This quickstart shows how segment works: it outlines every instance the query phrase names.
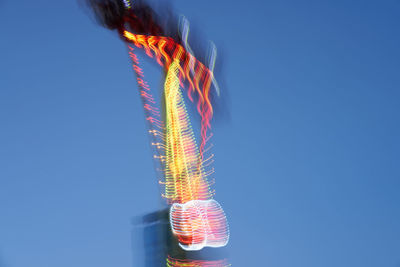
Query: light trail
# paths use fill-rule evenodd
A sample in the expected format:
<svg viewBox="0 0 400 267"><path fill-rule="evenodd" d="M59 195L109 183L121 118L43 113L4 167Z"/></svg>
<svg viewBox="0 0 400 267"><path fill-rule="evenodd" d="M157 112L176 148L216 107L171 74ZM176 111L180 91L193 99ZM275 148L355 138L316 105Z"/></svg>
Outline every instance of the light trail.
<svg viewBox="0 0 400 267"><path fill-rule="evenodd" d="M213 114L213 110L210 98L210 89L213 78L213 73L203 64L195 58L180 45L171 38L167 37L140 35L125 31L124 30L123 35L128 42L132 43L139 48L143 48L146 54L150 57L155 57L158 64L168 71L170 65L174 60L178 60L179 77L179 81L182 86L185 80L188 84L188 96L191 101L194 101L193 94L194 93L198 96L197 109L201 117L201 132L200 155L203 156L203 152L206 144L207 136L207 131L212 128L210 122ZM195 71L191 72L192 67Z"/></svg>
<svg viewBox="0 0 400 267"><path fill-rule="evenodd" d="M229 230L228 223L221 205L213 198L215 191L210 187L214 183L213 174L213 154L208 151L213 145L205 146L212 136L210 132L213 109L210 98L210 87L214 86L219 96L219 89L213 74L216 56L216 48L212 43L205 65L196 58L188 42L189 24L187 20L182 18L180 31L181 39L174 39L164 35L171 30L161 22L156 12L144 1L120 0L84 0L91 7L97 21L106 28L117 31L120 36L128 45L131 60L144 110L145 117L157 170L163 175L159 182L164 188L163 196L169 208L169 218L172 232L178 241L181 248L185 250L199 250L205 247L221 247L227 245L229 238ZM134 47L143 49L147 56L153 58L163 69L166 76L164 87L164 97L162 105L155 96L145 78L137 56L134 52ZM220 267L229 266L226 261L207 261L175 259L168 255L166 262L168 267L179 266L197 266ZM182 91L187 88L187 96L190 102L194 103L201 118L198 145L195 136Z"/></svg>
<svg viewBox="0 0 400 267"><path fill-rule="evenodd" d="M203 154L205 144L209 138L207 134L207 129L211 128L210 123L212 112L212 107L209 97L209 91L213 76L211 71L189 53L185 49L170 38L153 36L138 35L125 31L124 36L137 47L143 48L147 56L154 58L167 72L164 86L165 106L165 120L162 120L154 98L147 83L144 79L143 71L138 65L139 63L137 57L133 52L133 47L129 46L132 61L144 107L146 119L149 123L150 132L156 140L152 140L151 144L156 147L157 153L153 156L159 163L164 174L164 181L159 182L166 187L163 196L170 205L170 222L173 233L177 238L181 247L185 250L199 250L205 247L223 247L229 242L229 226L223 210L219 203L213 199L214 192L210 187L207 177L215 171L209 166L212 162L212 156L204 160ZM184 86L185 79L189 84L188 98L193 101L192 92L196 93L198 97L197 108L201 116L201 143L198 149L181 90ZM190 64L195 66L193 73ZM208 170L203 169L208 165Z"/></svg>

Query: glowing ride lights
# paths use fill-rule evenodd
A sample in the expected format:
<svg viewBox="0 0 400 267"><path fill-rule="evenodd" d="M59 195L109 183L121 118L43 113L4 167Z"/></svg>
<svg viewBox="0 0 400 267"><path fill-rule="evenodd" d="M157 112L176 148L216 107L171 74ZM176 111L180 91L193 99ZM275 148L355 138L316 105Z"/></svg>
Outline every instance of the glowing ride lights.
<svg viewBox="0 0 400 267"><path fill-rule="evenodd" d="M123 0L84 0L91 7L97 21L103 26L111 30L116 30L128 46L130 56L135 74L147 124L157 171L162 172L162 179L158 182L165 186L165 191L162 195L170 207L169 216L172 233L176 236L180 246L185 250L199 250L205 247L218 247L225 246L229 239L229 227L221 205L212 198L215 193L210 187L214 181L209 179L215 170L211 167L214 155L208 152L212 145L206 148L206 144L213 135L207 131L211 128L210 122L213 114L213 109L210 99L210 89L212 85L219 96L219 89L213 73L216 56L216 49L213 43L205 65L196 58L188 42L189 23L182 15L178 32L180 36L175 39L163 35L167 32L171 32L170 26L160 22L157 15L145 1ZM150 87L144 79L143 71L140 67L138 58L134 52L134 46L143 49L148 56L154 58L167 74L164 89L165 101L161 104L151 91ZM175 259L169 254L177 254L177 258L192 254L183 253L175 248L168 237L168 244L162 244L164 253L168 251L166 262L168 267L189 266L221 267L230 266L226 261L183 259ZM181 89L187 88L187 98L195 104L201 118L199 143L198 147L190 122Z"/></svg>
<svg viewBox="0 0 400 267"><path fill-rule="evenodd" d="M219 203L213 199L209 200L192 200L183 204L174 203L171 207L170 212L170 220L172 231L177 237L182 248L186 250L199 250L205 247L223 247L229 242L229 230L226 218L223 210Z"/></svg>
<svg viewBox="0 0 400 267"><path fill-rule="evenodd" d="M168 71L169 67L173 60L178 60L179 79L181 86L185 80L188 84L188 97L193 103L193 93L198 95L197 109L201 116L201 132L200 155L202 155L207 138L207 130L211 127L210 122L213 111L209 95L210 87L214 76L212 72L192 55L184 49L184 47L174 41L172 38L160 36L151 36L134 34L125 30L123 32L123 36L127 42L133 43L137 48L143 48L145 52L149 57L153 57L153 53L158 64L163 67Z"/></svg>
<svg viewBox="0 0 400 267"><path fill-rule="evenodd" d="M180 89L180 85L178 75L178 61L174 60L170 66L167 75L164 88L166 112L166 153L165 157L166 161L165 172L166 191L164 195L169 203L184 203L188 201L196 199L200 200L209 199L211 194L204 171L201 157L198 151L193 132Z"/></svg>
<svg viewBox="0 0 400 267"><path fill-rule="evenodd" d="M166 181L166 192L165 196L169 201L173 203L170 209L170 217L171 229L178 239L181 247L186 250L199 250L206 246L211 247L221 247L226 245L229 239L229 233L228 224L224 213L219 203L215 200L211 199L212 193L208 186L207 175L204 171L203 166L203 161L198 151L188 116L180 89L180 85L178 75L178 60L174 60L170 66L167 75L165 83L166 119L166 169L165 173Z"/></svg>
<svg viewBox="0 0 400 267"><path fill-rule="evenodd" d="M147 84L143 79L144 77L137 58L133 51L133 47L128 46L136 75L140 93L145 111L146 119L149 123L150 132L153 136L151 144L157 148L154 158L158 159L164 173L165 182L160 182L165 185L165 192L163 196L171 206L170 211L170 221L172 232L177 238L181 247L185 250L199 250L205 247L223 247L229 242L229 229L226 217L222 208L216 200L212 199L214 193L210 188L208 177L214 170L208 166L212 163L212 155L204 160L205 145L208 139L207 134L212 114L212 107L209 98L209 91L213 76L212 72L171 38L154 36L137 35L124 31L125 38L139 48L143 48L148 56L155 57L158 63L166 69L167 73L164 86L165 104L165 123L161 118L154 99ZM192 93L196 93L198 97L197 108L201 116L201 145L198 149L180 87L184 86L185 79L189 85L188 98L193 101Z"/></svg>

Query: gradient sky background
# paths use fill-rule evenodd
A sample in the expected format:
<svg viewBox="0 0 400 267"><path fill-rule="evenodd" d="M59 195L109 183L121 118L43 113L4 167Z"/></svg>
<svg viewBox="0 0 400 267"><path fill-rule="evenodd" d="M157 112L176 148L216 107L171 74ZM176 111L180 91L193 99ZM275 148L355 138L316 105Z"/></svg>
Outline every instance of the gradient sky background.
<svg viewBox="0 0 400 267"><path fill-rule="evenodd" d="M202 38L214 40L223 55L222 68L225 82L221 92L230 115L221 116L214 124L216 164L216 197L226 211L231 226L231 239L228 248L231 263L237 266L296 267L400 267L400 125L400 0L368 1L283 0L249 1L176 0L171 2L178 13L182 13L203 33ZM96 25L74 1L53 1L3 0L0 6L0 267L132 267L132 255L130 235L132 217L156 210L160 203L141 104L125 47L116 35Z"/></svg>

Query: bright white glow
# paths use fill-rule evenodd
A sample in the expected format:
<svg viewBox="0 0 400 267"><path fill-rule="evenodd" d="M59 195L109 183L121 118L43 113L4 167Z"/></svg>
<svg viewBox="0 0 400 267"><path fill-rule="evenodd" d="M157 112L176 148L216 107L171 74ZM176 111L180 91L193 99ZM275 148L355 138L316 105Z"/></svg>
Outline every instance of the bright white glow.
<svg viewBox="0 0 400 267"><path fill-rule="evenodd" d="M131 7L131 1L129 0L123 0L124 4L127 9L130 9Z"/></svg>
<svg viewBox="0 0 400 267"><path fill-rule="evenodd" d="M215 200L211 199L209 200L192 200L183 204L175 203L170 207L170 222L172 231L179 241L179 245L185 250L199 250L205 247L223 247L229 242L229 230L228 223L223 210L219 203Z"/></svg>
<svg viewBox="0 0 400 267"><path fill-rule="evenodd" d="M220 89L215 79L213 74L217 55L217 49L215 45L211 40L209 44L208 57L208 68L212 74L212 82L214 86L218 96L220 96Z"/></svg>
<svg viewBox="0 0 400 267"><path fill-rule="evenodd" d="M194 53L191 48L188 42L188 38L190 26L189 22L186 18L185 16L181 15L180 17L179 26L178 30L182 40L184 48L185 48L188 53L189 51L189 65L191 73L194 75L194 64L195 62L194 57ZM217 50L215 45L214 43L210 41L209 49L208 64L208 68L210 71L212 75L212 85L213 83L215 89L218 96L220 96L220 89L214 77L213 72L215 64L217 54Z"/></svg>

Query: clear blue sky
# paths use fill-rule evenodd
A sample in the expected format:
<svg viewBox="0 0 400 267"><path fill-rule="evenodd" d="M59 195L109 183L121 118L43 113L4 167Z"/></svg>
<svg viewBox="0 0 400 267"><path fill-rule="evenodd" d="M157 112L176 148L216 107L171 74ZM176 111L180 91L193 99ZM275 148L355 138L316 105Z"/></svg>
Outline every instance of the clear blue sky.
<svg viewBox="0 0 400 267"><path fill-rule="evenodd" d="M216 166L216 196L228 215L231 228L231 239L228 249L233 266L310 267L400 267L400 128L399 124L400 106L400 0L370 1L281 0L249 1L175 0L173 4L177 13L182 13L209 39L214 40L223 55L224 86L221 90L231 114L214 123ZM158 209L160 203L141 106L126 50L117 36L93 23L75 1L23 0L2 0L0 7L0 267L131 267L130 218Z"/></svg>

